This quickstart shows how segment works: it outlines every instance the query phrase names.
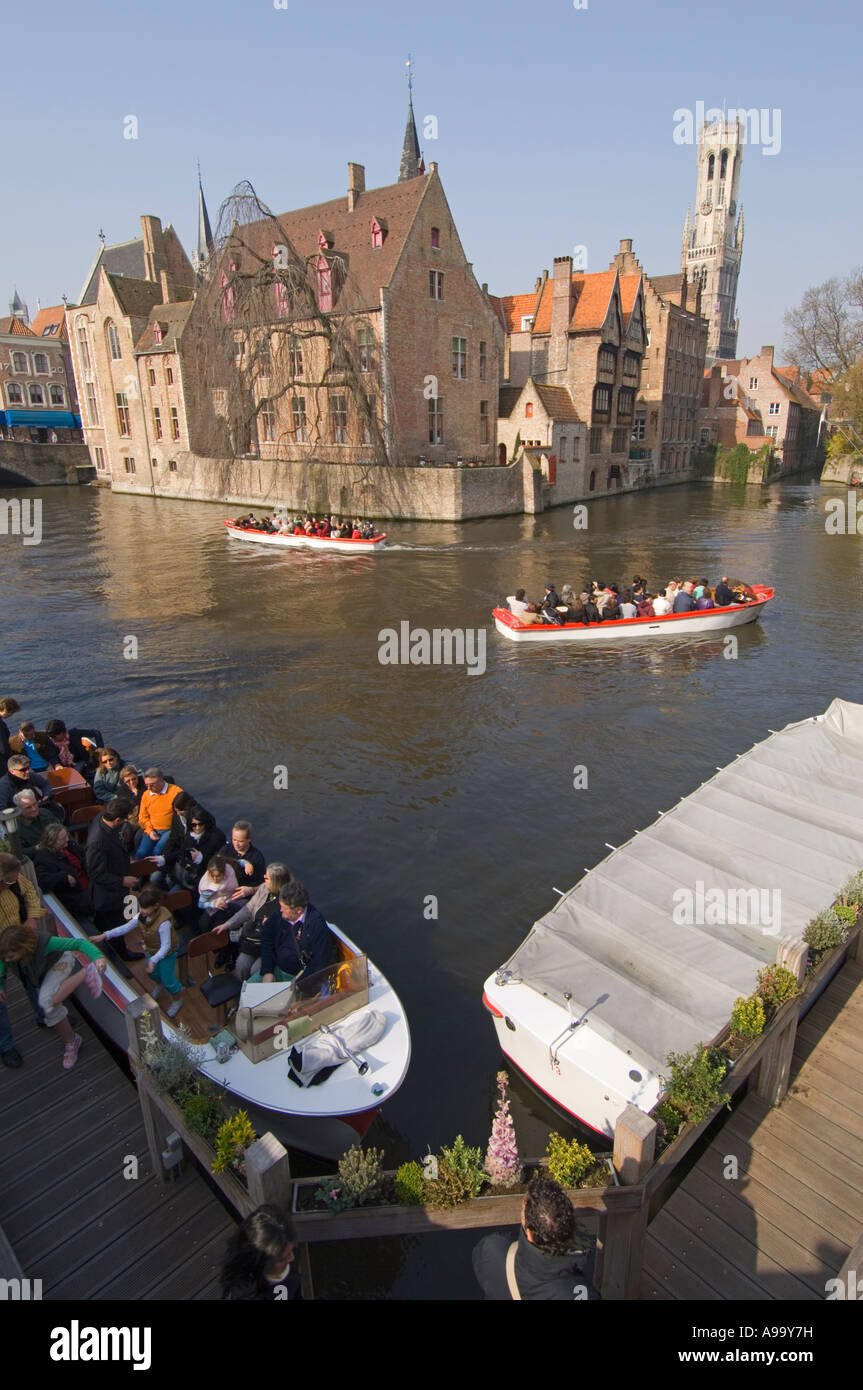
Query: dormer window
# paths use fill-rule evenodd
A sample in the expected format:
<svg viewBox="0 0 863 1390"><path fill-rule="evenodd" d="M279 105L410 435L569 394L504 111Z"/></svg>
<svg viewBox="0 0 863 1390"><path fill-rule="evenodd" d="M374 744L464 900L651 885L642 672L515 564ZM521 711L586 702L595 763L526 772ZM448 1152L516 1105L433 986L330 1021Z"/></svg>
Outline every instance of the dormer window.
<svg viewBox="0 0 863 1390"><path fill-rule="evenodd" d="M159 322L155 322L153 328L155 344L160 345L163 341L165 336L164 325Z"/></svg>
<svg viewBox="0 0 863 1390"><path fill-rule="evenodd" d="M371 223L371 243L373 248L381 248L388 231L387 221L374 217Z"/></svg>
<svg viewBox="0 0 863 1390"><path fill-rule="evenodd" d="M332 274L330 266L322 254L318 259L316 265L318 306L321 312L329 312L332 308Z"/></svg>
<svg viewBox="0 0 863 1390"><path fill-rule="evenodd" d="M222 295L222 313L225 321L231 321L234 316L234 289L229 283L226 273L222 272L220 280Z"/></svg>
<svg viewBox="0 0 863 1390"><path fill-rule="evenodd" d="M320 231L318 241L319 248L322 252L331 249L334 245L334 237L332 232L324 230Z"/></svg>
<svg viewBox="0 0 863 1390"><path fill-rule="evenodd" d="M532 316L525 315L521 317L521 332L531 331L534 321L534 317Z"/></svg>
<svg viewBox="0 0 863 1390"><path fill-rule="evenodd" d="M439 249L440 245L440 230L436 227L431 227L431 245L432 249Z"/></svg>

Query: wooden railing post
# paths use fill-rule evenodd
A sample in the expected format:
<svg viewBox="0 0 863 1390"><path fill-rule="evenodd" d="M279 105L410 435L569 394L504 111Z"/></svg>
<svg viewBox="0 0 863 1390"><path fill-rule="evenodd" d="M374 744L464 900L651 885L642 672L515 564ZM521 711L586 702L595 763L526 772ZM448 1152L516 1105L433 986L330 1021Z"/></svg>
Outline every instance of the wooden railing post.
<svg viewBox="0 0 863 1390"><path fill-rule="evenodd" d="M290 1207L292 1187L289 1156L286 1150L273 1134L268 1132L253 1142L245 1152L246 1179L250 1198L256 1208L267 1202Z"/></svg>
<svg viewBox="0 0 863 1390"><path fill-rule="evenodd" d="M777 946L776 963L785 968L796 977L798 988L804 984L808 959L808 945L800 939L788 937L780 939Z"/></svg>
<svg viewBox="0 0 863 1390"><path fill-rule="evenodd" d="M771 1040L765 1044L757 1073L756 1094L773 1107L779 1106L787 1093L799 1015L799 1005L795 1000L786 1022Z"/></svg>
<svg viewBox="0 0 863 1390"><path fill-rule="evenodd" d="M127 1025L128 1051L136 1072L142 1065L142 1052L145 1036L154 1033L158 1038L163 1036L161 1017L157 1004L148 996L140 996L127 1003L125 1015ZM171 1127L159 1109L152 1103L143 1086L138 1085L137 1089L149 1154L153 1170L163 1181L168 1181L162 1162L162 1150Z"/></svg>
<svg viewBox="0 0 863 1390"><path fill-rule="evenodd" d="M621 1185L633 1187L641 1185L641 1201L635 1209L619 1212L612 1209L606 1213L602 1222L602 1249L597 1261L596 1277L603 1300L637 1299L639 1295L649 1211L642 1183L654 1160L657 1125L651 1117L632 1105L628 1105L615 1124L613 1163Z"/></svg>

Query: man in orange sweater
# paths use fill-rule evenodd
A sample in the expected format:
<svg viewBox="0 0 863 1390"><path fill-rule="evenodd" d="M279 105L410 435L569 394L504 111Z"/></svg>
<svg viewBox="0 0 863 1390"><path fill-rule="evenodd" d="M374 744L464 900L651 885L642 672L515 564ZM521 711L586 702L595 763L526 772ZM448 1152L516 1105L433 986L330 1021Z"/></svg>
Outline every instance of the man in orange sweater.
<svg viewBox="0 0 863 1390"><path fill-rule="evenodd" d="M175 784L166 781L160 768L154 767L144 772L145 788L138 811L138 823L144 834L136 849L140 858L160 854L168 840L171 829L174 799L183 790Z"/></svg>

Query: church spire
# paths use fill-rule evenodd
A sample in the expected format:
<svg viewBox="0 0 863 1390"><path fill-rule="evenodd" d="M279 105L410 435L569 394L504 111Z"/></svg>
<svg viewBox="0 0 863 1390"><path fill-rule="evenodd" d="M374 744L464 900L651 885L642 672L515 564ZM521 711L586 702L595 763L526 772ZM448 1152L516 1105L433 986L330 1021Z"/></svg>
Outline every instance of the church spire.
<svg viewBox="0 0 863 1390"><path fill-rule="evenodd" d="M198 165L199 196L198 201L198 226L197 243L193 263L197 275L202 276L205 271L213 250L213 240L208 213L203 191L200 172L200 165Z"/></svg>
<svg viewBox="0 0 863 1390"><path fill-rule="evenodd" d="M399 182L413 178L425 172L418 139L412 101L412 61L409 55L406 65L408 69L409 107L402 152L399 175Z"/></svg>

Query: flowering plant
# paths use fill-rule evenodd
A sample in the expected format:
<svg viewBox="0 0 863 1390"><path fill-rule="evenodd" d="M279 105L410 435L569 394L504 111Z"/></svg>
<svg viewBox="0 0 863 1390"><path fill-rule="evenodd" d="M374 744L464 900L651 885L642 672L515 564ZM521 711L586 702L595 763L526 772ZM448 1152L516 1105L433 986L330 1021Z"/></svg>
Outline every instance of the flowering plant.
<svg viewBox="0 0 863 1390"><path fill-rule="evenodd" d="M509 1188L519 1183L522 1170L508 1096L508 1077L505 1071L497 1073L497 1087L499 1095L484 1165L485 1171L494 1185Z"/></svg>

